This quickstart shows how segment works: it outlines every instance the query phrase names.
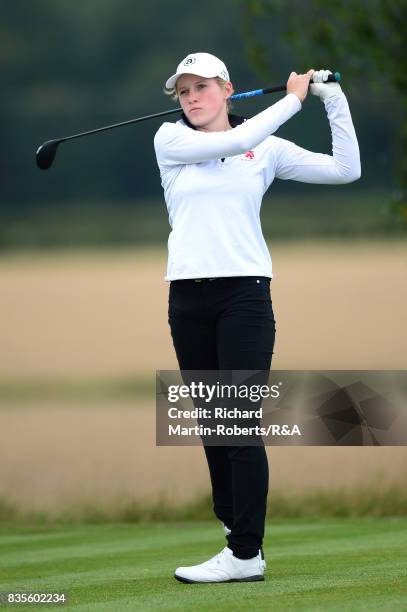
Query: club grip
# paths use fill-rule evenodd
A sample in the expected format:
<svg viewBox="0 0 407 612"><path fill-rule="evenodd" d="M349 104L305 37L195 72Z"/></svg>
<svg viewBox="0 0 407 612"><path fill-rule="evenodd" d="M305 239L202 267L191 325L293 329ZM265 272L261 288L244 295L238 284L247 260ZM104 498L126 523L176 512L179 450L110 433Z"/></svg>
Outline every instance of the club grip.
<svg viewBox="0 0 407 612"><path fill-rule="evenodd" d="M331 70L332 74L329 74L328 77L327 81L324 81L324 83L329 82L340 82L341 80L341 74L340 72ZM311 78L310 83L313 83L313 81Z"/></svg>

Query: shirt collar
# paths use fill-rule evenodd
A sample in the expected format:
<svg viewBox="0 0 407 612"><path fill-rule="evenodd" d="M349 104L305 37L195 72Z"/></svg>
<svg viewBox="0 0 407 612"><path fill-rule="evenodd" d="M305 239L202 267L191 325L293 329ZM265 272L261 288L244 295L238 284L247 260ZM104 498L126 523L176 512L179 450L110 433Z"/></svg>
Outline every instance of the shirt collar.
<svg viewBox="0 0 407 612"><path fill-rule="evenodd" d="M233 128L245 122L246 118L245 117L229 114L228 113L229 122L232 128ZM191 123L183 112L181 114L181 118L186 125L191 128L195 130L196 130L196 127Z"/></svg>

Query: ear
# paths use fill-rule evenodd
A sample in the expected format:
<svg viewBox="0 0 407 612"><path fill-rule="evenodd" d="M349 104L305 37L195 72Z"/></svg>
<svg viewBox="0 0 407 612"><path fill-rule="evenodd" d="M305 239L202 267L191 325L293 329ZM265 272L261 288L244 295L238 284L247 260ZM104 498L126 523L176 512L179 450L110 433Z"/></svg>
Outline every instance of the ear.
<svg viewBox="0 0 407 612"><path fill-rule="evenodd" d="M225 82L225 87L224 85L226 97L227 100L232 94L233 96L234 91L233 84L230 82Z"/></svg>

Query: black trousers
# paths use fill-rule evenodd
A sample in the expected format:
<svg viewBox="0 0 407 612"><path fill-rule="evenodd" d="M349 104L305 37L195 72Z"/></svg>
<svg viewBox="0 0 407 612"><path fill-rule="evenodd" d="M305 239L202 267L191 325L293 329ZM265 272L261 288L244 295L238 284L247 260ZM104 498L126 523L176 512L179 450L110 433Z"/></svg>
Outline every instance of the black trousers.
<svg viewBox="0 0 407 612"><path fill-rule="evenodd" d="M180 370L270 370L275 338L275 323L270 292L270 279L266 277L247 276L196 280L192 279L171 281L169 291L168 320ZM229 546L237 557L247 559L256 556L263 543L269 477L267 456L263 444L256 446L204 446L210 474L215 515L232 531L227 538Z"/></svg>

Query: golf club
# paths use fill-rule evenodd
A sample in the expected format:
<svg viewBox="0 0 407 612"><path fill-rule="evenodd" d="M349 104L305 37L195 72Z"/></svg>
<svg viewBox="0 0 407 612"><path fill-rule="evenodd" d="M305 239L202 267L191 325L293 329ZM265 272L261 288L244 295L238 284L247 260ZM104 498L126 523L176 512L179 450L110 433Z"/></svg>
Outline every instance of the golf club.
<svg viewBox="0 0 407 612"><path fill-rule="evenodd" d="M154 118L163 116L182 111L181 107L157 113L102 127L85 132L57 139L48 140L41 145L36 152L36 162L38 167L43 170L50 168L55 158L58 145L63 142L103 131L105 131L129 124L143 121ZM286 84L235 94L230 97L230 100L238 100L271 93L281 92L286 90ZM341 79L341 73L333 71L325 82L339 82ZM314 82L311 79L310 83Z"/></svg>

